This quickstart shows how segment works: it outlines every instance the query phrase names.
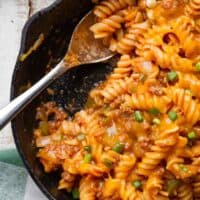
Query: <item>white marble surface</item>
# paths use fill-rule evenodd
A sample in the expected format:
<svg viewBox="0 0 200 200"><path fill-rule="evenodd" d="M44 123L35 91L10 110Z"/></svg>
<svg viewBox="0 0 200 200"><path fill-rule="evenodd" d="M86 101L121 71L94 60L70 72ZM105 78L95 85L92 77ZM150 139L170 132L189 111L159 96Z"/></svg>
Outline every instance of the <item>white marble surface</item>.
<svg viewBox="0 0 200 200"><path fill-rule="evenodd" d="M54 0L0 0L0 108L4 107L9 102L11 78L19 48L21 35L21 31L27 19L33 14L39 10L51 4ZM0 131L0 149L5 148L13 148L14 144L11 131L10 124Z"/></svg>
<svg viewBox="0 0 200 200"><path fill-rule="evenodd" d="M31 177L28 176L26 184L24 199L25 200L47 200L47 198L39 189L33 182L31 178Z"/></svg>
<svg viewBox="0 0 200 200"><path fill-rule="evenodd" d="M0 0L0 109L4 106L9 103L10 89L10 85L13 71L19 49L20 42L21 36L21 31L27 19L33 14L37 11L51 4L54 0ZM33 182L29 176L26 183L26 187L24 200L45 200L47 199L41 192ZM0 149L6 149L15 147L12 135L10 124L0 131Z"/></svg>

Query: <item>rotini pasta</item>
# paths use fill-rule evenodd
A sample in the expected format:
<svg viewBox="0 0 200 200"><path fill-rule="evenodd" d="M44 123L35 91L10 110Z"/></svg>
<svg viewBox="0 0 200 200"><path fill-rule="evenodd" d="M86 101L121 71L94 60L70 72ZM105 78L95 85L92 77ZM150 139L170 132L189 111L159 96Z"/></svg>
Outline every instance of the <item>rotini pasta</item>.
<svg viewBox="0 0 200 200"><path fill-rule="evenodd" d="M118 179L122 179L122 180L127 178L127 177L133 168L135 164L135 162L136 160L134 155L121 155L120 158L120 160L118 164L115 168L115 177Z"/></svg>
<svg viewBox="0 0 200 200"><path fill-rule="evenodd" d="M196 17L197 15L197 17L200 16L200 2L197 0L190 0L188 4L188 6L187 4L185 11L186 9L186 14Z"/></svg>
<svg viewBox="0 0 200 200"><path fill-rule="evenodd" d="M197 199L200 198L200 174L198 174L197 177L195 177L193 184L194 195L196 199L197 197Z"/></svg>
<svg viewBox="0 0 200 200"><path fill-rule="evenodd" d="M100 4L96 6L94 10L94 14L99 18L105 18L115 13L120 10L132 5L134 5L135 1L133 0L111 0L105 1L105 0L101 2L100 3Z"/></svg>
<svg viewBox="0 0 200 200"><path fill-rule="evenodd" d="M37 156L47 173L57 170L62 171L58 189L72 192L73 197L83 200L176 200L200 200L200 194L200 51L200 0L102 0L95 5L94 12L96 23L89 29L94 33L94 37L101 40L110 50L120 54L112 73L107 76L106 80L102 82L90 92L86 106L72 117L68 117L64 111L51 102L41 105L37 110L38 127L34 131L34 140L38 151Z"/></svg>
<svg viewBox="0 0 200 200"><path fill-rule="evenodd" d="M145 199L149 199L162 200L167 200L169 199L168 194L168 192L164 190L164 189L163 185L164 187L163 181L159 175L150 175L150 176L146 184Z"/></svg>
<svg viewBox="0 0 200 200"><path fill-rule="evenodd" d="M146 22L132 24L128 30L127 34L119 40L117 46L116 50L121 54L127 54L132 52L134 48L139 49L141 49L141 47L143 44L145 30L146 32L149 26L149 23L145 21Z"/></svg>
<svg viewBox="0 0 200 200"><path fill-rule="evenodd" d="M122 79L126 77L130 76L131 72L133 71L132 66L132 60L130 56L131 55L122 55L120 59L117 64L117 67L115 68L113 72L110 76L109 82L113 80Z"/></svg>
<svg viewBox="0 0 200 200"><path fill-rule="evenodd" d="M124 20L122 16L119 14L121 13L113 15L108 18L104 19L100 22L94 25L90 28L91 31L95 33L95 37L96 39L103 38L104 38L110 35L116 31L116 30L121 28L121 24L122 24Z"/></svg>
<svg viewBox="0 0 200 200"><path fill-rule="evenodd" d="M119 96L120 96L129 92L130 91L128 91L132 81L133 80L132 77L127 77L124 79L118 79L112 82L104 85L106 86L102 89L92 91L90 95L94 100L98 104L100 105L112 102L113 100Z"/></svg>
<svg viewBox="0 0 200 200"><path fill-rule="evenodd" d="M69 192L71 192L73 187L76 176L67 172L68 171L66 171L62 173L60 182L59 183L58 189L61 190L65 189L66 190Z"/></svg>
<svg viewBox="0 0 200 200"><path fill-rule="evenodd" d="M94 179L88 176L84 177L83 177L80 182L80 186L79 188L80 194L80 198L83 199L91 200L95 199L96 191L95 191L97 183L98 182Z"/></svg>
<svg viewBox="0 0 200 200"><path fill-rule="evenodd" d="M158 109L161 113L165 113L168 108L171 101L167 96L163 97L159 97L155 95L147 94L149 93L141 94L136 94L138 93L130 95L125 95L124 98L124 102L121 106L121 108L125 110L132 109L147 110L147 111L154 108Z"/></svg>
<svg viewBox="0 0 200 200"><path fill-rule="evenodd" d="M191 186L188 184L184 184L181 186L180 187L178 191L178 195L177 195L180 200L192 200L193 198L193 194Z"/></svg>
<svg viewBox="0 0 200 200"><path fill-rule="evenodd" d="M191 95L195 96L199 98L200 96L199 92L200 86L200 80L195 75L191 74L186 74L179 72L178 77L179 77L178 80L177 87L182 88L187 90L187 89L191 91Z"/></svg>
<svg viewBox="0 0 200 200"><path fill-rule="evenodd" d="M161 138L155 141L155 144L151 146L150 151L147 151L142 159L142 161L138 163L138 168L137 173L141 175L148 176L152 173L153 170L155 170L162 160L165 160L166 156L170 152L171 148L172 147L176 144L177 140L177 135L175 134L179 129L177 126L173 127L173 126L169 128L171 129L164 131L166 132L161 133Z"/></svg>
<svg viewBox="0 0 200 200"><path fill-rule="evenodd" d="M191 123L189 124L193 125L198 121L200 116L199 107L199 103L197 101L193 100L191 95L186 93L184 89L176 88L171 88L168 90L169 94L169 95L175 104L182 109L183 112L186 118L186 122Z"/></svg>

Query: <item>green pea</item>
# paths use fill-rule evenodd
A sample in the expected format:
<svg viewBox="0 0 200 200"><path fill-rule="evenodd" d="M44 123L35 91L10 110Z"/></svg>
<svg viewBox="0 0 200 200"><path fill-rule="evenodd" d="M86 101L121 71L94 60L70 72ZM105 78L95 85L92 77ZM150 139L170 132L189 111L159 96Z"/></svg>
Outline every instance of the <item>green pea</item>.
<svg viewBox="0 0 200 200"><path fill-rule="evenodd" d="M200 71L200 62L197 62L195 65L196 70L199 71Z"/></svg>
<svg viewBox="0 0 200 200"><path fill-rule="evenodd" d="M112 150L118 153L122 153L122 152L124 149L124 144L123 144L119 142L115 144L112 149L114 149Z"/></svg>
<svg viewBox="0 0 200 200"><path fill-rule="evenodd" d="M173 71L169 72L167 74L167 80L172 82L173 81L177 79L178 77L178 76L177 72Z"/></svg>
<svg viewBox="0 0 200 200"><path fill-rule="evenodd" d="M147 75L143 74L140 78L141 82L144 83L146 81L147 77Z"/></svg>
<svg viewBox="0 0 200 200"><path fill-rule="evenodd" d="M179 169L184 172L187 173L188 172L188 168L184 165L183 164L179 164Z"/></svg>
<svg viewBox="0 0 200 200"><path fill-rule="evenodd" d="M85 134L84 133L80 133L77 137L78 140L81 141L85 140Z"/></svg>
<svg viewBox="0 0 200 200"><path fill-rule="evenodd" d="M84 146L84 150L90 153L92 149L92 147L88 145L89 146Z"/></svg>
<svg viewBox="0 0 200 200"><path fill-rule="evenodd" d="M196 133L197 132L192 131L187 134L189 135L187 135L190 140L195 140L197 136Z"/></svg>
<svg viewBox="0 0 200 200"><path fill-rule="evenodd" d="M84 159L84 163L90 163L90 162L92 159L92 155L90 153L86 153L88 154L85 154Z"/></svg>
<svg viewBox="0 0 200 200"><path fill-rule="evenodd" d="M65 140L65 135L63 134L61 134L61 138L59 139L64 140Z"/></svg>
<svg viewBox="0 0 200 200"><path fill-rule="evenodd" d="M143 183L139 180L136 180L132 182L132 185L137 189L141 188L142 184Z"/></svg>
<svg viewBox="0 0 200 200"><path fill-rule="evenodd" d="M73 200L74 199L79 199L79 195L80 196L78 188L73 188L72 193Z"/></svg>
<svg viewBox="0 0 200 200"><path fill-rule="evenodd" d="M171 111L168 113L168 117L169 117L171 121L176 121L178 117L177 113L175 111Z"/></svg>
<svg viewBox="0 0 200 200"><path fill-rule="evenodd" d="M112 168L113 164L112 161L108 160L110 159L105 158L104 157L103 162L108 168Z"/></svg>
<svg viewBox="0 0 200 200"><path fill-rule="evenodd" d="M172 180L168 180L167 183L167 193L168 191L169 195L172 195L173 191L174 191L180 186L181 182L180 181L175 179L170 179Z"/></svg>
<svg viewBox="0 0 200 200"><path fill-rule="evenodd" d="M140 123L144 121L144 119L141 112L139 111L135 111L134 114L135 120Z"/></svg>
<svg viewBox="0 0 200 200"><path fill-rule="evenodd" d="M160 113L158 109L157 108L153 108L149 110L149 113L153 115L158 115Z"/></svg>

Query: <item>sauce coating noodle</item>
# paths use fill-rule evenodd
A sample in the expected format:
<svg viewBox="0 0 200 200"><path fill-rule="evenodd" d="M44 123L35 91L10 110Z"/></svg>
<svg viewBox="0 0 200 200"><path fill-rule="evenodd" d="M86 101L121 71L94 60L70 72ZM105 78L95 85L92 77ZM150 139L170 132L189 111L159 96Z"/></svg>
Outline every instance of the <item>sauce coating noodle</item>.
<svg viewBox="0 0 200 200"><path fill-rule="evenodd" d="M103 40L109 49L119 53L119 59L116 67L106 80L90 92L87 106L82 110L76 113L73 119L67 118L66 114L52 103L43 104L38 108L37 117L40 126L34 131L34 139L39 150L37 155L44 167L45 173L61 169L62 173L58 188L72 193L74 198L79 198L83 200L166 200L170 199L189 200L200 200L200 78L200 0L194 0L137 0L105 0L99 2L93 10L96 17L96 23L91 28L95 38Z"/></svg>

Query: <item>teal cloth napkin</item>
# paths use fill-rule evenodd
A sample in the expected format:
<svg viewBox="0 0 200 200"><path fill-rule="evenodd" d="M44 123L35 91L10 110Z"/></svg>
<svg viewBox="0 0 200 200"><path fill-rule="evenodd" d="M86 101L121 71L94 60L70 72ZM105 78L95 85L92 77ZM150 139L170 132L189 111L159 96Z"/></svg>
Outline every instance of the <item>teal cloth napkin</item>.
<svg viewBox="0 0 200 200"><path fill-rule="evenodd" d="M29 176L24 166L16 149L10 149L8 150L0 150L0 200L47 200L47 199L41 192Z"/></svg>
<svg viewBox="0 0 200 200"><path fill-rule="evenodd" d="M25 188L27 179L27 173L23 166L22 162L19 156L17 151L14 149L12 150L4 150L0 151L0 200L23 200L25 192Z"/></svg>
<svg viewBox="0 0 200 200"><path fill-rule="evenodd" d="M24 198L26 182L27 178L27 174L24 168L15 166L2 162L0 162L0 199L3 200L23 200Z"/></svg>
<svg viewBox="0 0 200 200"><path fill-rule="evenodd" d="M22 167L24 167L24 166L18 153L16 149L10 149L6 150L0 150L0 161L3 162L14 165Z"/></svg>

